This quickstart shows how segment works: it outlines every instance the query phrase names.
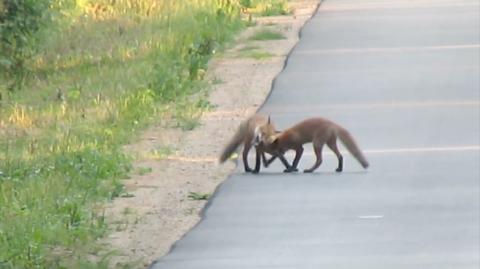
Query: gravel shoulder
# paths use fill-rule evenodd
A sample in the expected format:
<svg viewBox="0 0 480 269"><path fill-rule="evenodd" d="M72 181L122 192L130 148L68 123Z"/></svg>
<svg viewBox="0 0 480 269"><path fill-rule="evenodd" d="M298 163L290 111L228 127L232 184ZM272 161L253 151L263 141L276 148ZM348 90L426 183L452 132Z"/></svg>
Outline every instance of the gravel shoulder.
<svg viewBox="0 0 480 269"><path fill-rule="evenodd" d="M312 16L318 4L319 0L291 0L294 15L257 18L255 26L247 28L237 39L234 46L215 58L210 63L206 78L214 84L208 101L216 107L213 111L204 113L198 127L191 131L182 131L178 129L170 129L160 126L154 126L144 132L135 143L127 146L126 150L138 157L134 165L137 173L124 183L130 196L116 199L106 207L106 214L110 227L114 229L104 241L108 248L117 250L111 255L111 266L116 268L126 265L137 268L147 267L151 262L167 253L173 244L194 226L200 219L200 213L207 200L195 200L188 197L191 192L199 194L212 194L218 185L226 179L236 167L235 162L228 162L223 165L217 165L217 156L236 130L242 120L255 113L259 106L263 103L271 88L272 81L283 68L286 57L298 40L298 34L305 21ZM286 38L274 40L255 41L250 39L255 33L265 29L280 32Z"/></svg>

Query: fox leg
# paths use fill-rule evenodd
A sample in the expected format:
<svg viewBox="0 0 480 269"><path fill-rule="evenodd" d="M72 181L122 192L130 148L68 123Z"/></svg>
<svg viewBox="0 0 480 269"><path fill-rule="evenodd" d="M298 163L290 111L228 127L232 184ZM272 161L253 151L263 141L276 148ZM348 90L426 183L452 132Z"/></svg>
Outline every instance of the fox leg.
<svg viewBox="0 0 480 269"><path fill-rule="evenodd" d="M267 160L265 153L264 151L262 154L262 156L263 164L266 169L277 157L278 156L273 155L271 158Z"/></svg>
<svg viewBox="0 0 480 269"><path fill-rule="evenodd" d="M336 140L338 139L334 136L332 136L327 143L327 146L334 152L337 157L338 161L338 166L336 170L336 172L342 172L343 168L343 157L339 151L337 145Z"/></svg>
<svg viewBox="0 0 480 269"><path fill-rule="evenodd" d="M260 157L263 153L264 155L263 149L262 151L259 147L255 147L256 151L255 166L254 170L251 172L255 174L259 173L260 169L261 160Z"/></svg>
<svg viewBox="0 0 480 269"><path fill-rule="evenodd" d="M291 166L283 155L279 155L279 156L274 155L269 159L267 160L264 152L262 155L264 166L265 167L267 167L278 157L282 163L285 167L287 169L289 169ZM291 172L295 172L299 170L298 169L295 169Z"/></svg>
<svg viewBox="0 0 480 269"><path fill-rule="evenodd" d="M292 166L291 166L283 171L286 172L294 172L298 171L297 167L300 159L304 151L303 146L301 146L296 149L296 153Z"/></svg>
<svg viewBox="0 0 480 269"><path fill-rule="evenodd" d="M304 173L310 173L312 172L320 166L322 162L322 150L324 145L323 141L322 143L315 143L314 141L314 150L316 157L316 161L312 167L304 170Z"/></svg>
<svg viewBox="0 0 480 269"><path fill-rule="evenodd" d="M261 141L256 147L261 150L261 154L263 165L266 169L277 157L278 156L272 155L273 156L269 159L267 159L265 149L265 145Z"/></svg>
<svg viewBox="0 0 480 269"><path fill-rule="evenodd" d="M288 162L283 155L280 155L278 156L281 161L286 168L287 169L289 169L291 166ZM298 170L299 169L295 168L291 171L293 172L297 172Z"/></svg>
<svg viewBox="0 0 480 269"><path fill-rule="evenodd" d="M252 169L249 167L248 162L248 154L252 146L250 142L246 142L244 145L243 154L243 160L245 172L252 172Z"/></svg>

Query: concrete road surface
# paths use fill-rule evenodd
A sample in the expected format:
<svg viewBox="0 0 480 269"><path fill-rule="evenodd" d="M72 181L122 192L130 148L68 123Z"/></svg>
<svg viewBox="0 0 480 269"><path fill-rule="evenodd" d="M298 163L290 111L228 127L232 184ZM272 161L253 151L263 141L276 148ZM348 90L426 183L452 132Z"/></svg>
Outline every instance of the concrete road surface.
<svg viewBox="0 0 480 269"><path fill-rule="evenodd" d="M479 94L480 54L480 9L478 0L425 0L413 1L391 0L325 0L316 15L304 28L301 40L289 58L287 66L277 79L272 93L261 112L271 114L279 129L283 129L306 117L315 116L327 117L350 129L372 165L366 172L349 154L345 153L345 172L338 174L333 172L337 164L333 155L326 150L322 166L313 174L283 174L280 162L256 175L242 173L242 166L219 188L199 224L174 246L171 252L153 265L154 269L167 269L320 268L480 268L480 236L480 98ZM311 146L306 144L306 152L299 165L301 169L310 167L314 161Z"/></svg>

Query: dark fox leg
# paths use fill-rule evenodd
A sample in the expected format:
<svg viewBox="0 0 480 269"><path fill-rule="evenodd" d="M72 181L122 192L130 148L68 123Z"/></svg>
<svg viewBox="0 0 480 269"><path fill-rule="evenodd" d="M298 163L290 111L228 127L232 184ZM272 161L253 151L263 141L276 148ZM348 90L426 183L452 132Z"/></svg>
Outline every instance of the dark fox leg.
<svg viewBox="0 0 480 269"><path fill-rule="evenodd" d="M296 153L292 166L284 170L284 172L294 172L298 171L297 167L302 155L304 150L302 145L296 149Z"/></svg>
<svg viewBox="0 0 480 269"><path fill-rule="evenodd" d="M261 160L260 158L262 154L264 154L263 150L259 149L259 147L255 147L256 154L255 165L255 169L251 172L255 174L259 173L260 170Z"/></svg>
<svg viewBox="0 0 480 269"><path fill-rule="evenodd" d="M271 163L277 159L277 157L279 158L282 163L287 169L291 167L291 166L288 162L283 155L278 155L280 156L273 155L268 161L267 158L265 156L265 152L263 155L263 166L268 167Z"/></svg>
<svg viewBox="0 0 480 269"><path fill-rule="evenodd" d="M322 155L323 143L315 143L314 141L314 150L316 157L316 161L312 167L304 170L304 173L310 173L317 169L321 164L322 162Z"/></svg>
<svg viewBox="0 0 480 269"><path fill-rule="evenodd" d="M281 160L282 164L284 165L286 169L289 169L291 166L283 155L279 155L279 156L274 155L269 159L267 160L264 152L262 155L264 166L264 167L268 167L277 157ZM296 168L294 172L299 171Z"/></svg>
<svg viewBox="0 0 480 269"><path fill-rule="evenodd" d="M269 159L266 158L265 152L263 152L262 155L263 164L265 168L266 168L278 157L274 155Z"/></svg>
<svg viewBox="0 0 480 269"><path fill-rule="evenodd" d="M286 168L286 169L290 169L291 165L288 162L283 155L279 155L281 156L278 156L281 161ZM295 168L291 171L293 172L297 172L298 170L299 169Z"/></svg>
<svg viewBox="0 0 480 269"><path fill-rule="evenodd" d="M243 154L243 160L245 172L252 172L252 169L249 167L248 162L248 154L252 146L250 142L246 142L244 145Z"/></svg>
<svg viewBox="0 0 480 269"><path fill-rule="evenodd" d="M336 170L336 172L342 172L343 168L343 157L339 151L338 148L336 141L338 139L334 136L332 136L332 138L327 142L327 146L334 152L337 157L338 161L338 166Z"/></svg>
<svg viewBox="0 0 480 269"><path fill-rule="evenodd" d="M261 154L263 165L266 169L277 157L277 156L270 154L273 156L269 159L267 159L265 150L265 146L262 141L261 143L256 146L257 148L261 150Z"/></svg>

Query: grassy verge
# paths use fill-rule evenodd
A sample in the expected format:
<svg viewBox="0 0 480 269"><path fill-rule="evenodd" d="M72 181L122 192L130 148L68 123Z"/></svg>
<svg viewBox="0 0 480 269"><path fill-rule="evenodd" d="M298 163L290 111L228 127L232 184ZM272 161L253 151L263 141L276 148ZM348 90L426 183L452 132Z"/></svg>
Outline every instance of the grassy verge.
<svg viewBox="0 0 480 269"><path fill-rule="evenodd" d="M262 16L269 16L286 15L291 13L291 9L290 9L286 0L240 0L244 6L246 6L250 12L258 14Z"/></svg>
<svg viewBox="0 0 480 269"><path fill-rule="evenodd" d="M275 40L285 39L285 36L281 33L280 32L268 29L261 29L252 35L249 39L250 40L256 41Z"/></svg>
<svg viewBox="0 0 480 269"><path fill-rule="evenodd" d="M164 1L159 5L128 7L129 1L118 1L116 6L105 4L88 4L70 7L61 27L43 30L51 37L44 41L38 54L29 63L29 73L23 91L9 93L3 88L0 109L0 268L63 268L102 267L106 263L87 258L99 250L94 241L106 232L102 203L119 195L122 191L120 180L129 174L131 159L120 150L139 130L160 118L165 124L189 129L194 128L200 110L207 109L205 84L202 80L209 57L226 43L242 26L237 7L218 1ZM138 1L145 4L151 1Z"/></svg>
<svg viewBox="0 0 480 269"><path fill-rule="evenodd" d="M40 34L46 36L34 58L27 61L28 73L22 91L10 92L2 86L9 79L0 74L0 268L104 268L108 262L94 258L101 249L96 242L107 230L102 204L122 194L121 180L129 176L132 159L123 153L121 147L132 139L141 130L154 122L160 122L166 126L191 130L197 126L201 112L211 108L207 100L208 86L203 79L209 58L217 51L221 50L244 25L239 15L240 6L231 1L213 0L158 1L101 0L97 1L54 1L62 15L54 26L43 28Z"/></svg>
<svg viewBox="0 0 480 269"><path fill-rule="evenodd" d="M274 56L274 54L261 50L259 47L255 46L245 46L238 51L237 57L242 58L252 58L258 60L266 59L270 58Z"/></svg>

